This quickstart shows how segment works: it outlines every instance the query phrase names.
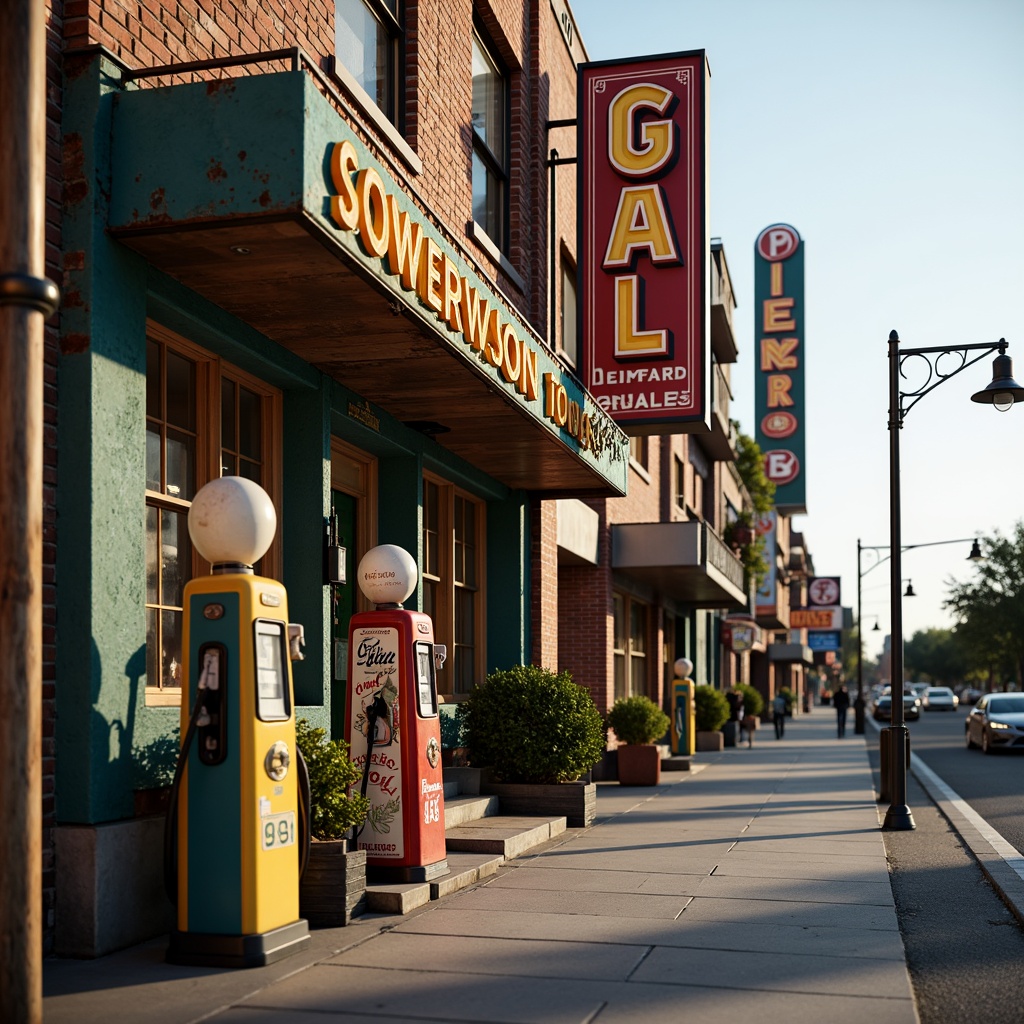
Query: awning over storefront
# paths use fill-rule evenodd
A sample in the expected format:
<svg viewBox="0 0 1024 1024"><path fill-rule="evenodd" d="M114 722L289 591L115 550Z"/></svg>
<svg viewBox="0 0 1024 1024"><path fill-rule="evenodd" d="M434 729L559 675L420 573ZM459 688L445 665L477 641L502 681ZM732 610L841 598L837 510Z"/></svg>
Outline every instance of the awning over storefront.
<svg viewBox="0 0 1024 1024"><path fill-rule="evenodd" d="M745 608L747 604L742 563L707 525L698 521L685 522L618 524L612 526L612 567L656 587L664 595L693 607L716 608Z"/></svg>
<svg viewBox="0 0 1024 1024"><path fill-rule="evenodd" d="M373 422L373 406L420 431L510 487L562 495L614 496L625 492L628 440L501 293L459 239L460 232L445 224L404 184L401 165L384 163L303 70L157 88L143 86L113 96L113 164L108 221L110 232L153 265L364 397L371 409L358 411L361 423Z"/></svg>
<svg viewBox="0 0 1024 1024"><path fill-rule="evenodd" d="M776 663L798 663L811 666L814 662L814 654L807 645L789 643L783 644L776 643L768 646L768 653L769 661Z"/></svg>

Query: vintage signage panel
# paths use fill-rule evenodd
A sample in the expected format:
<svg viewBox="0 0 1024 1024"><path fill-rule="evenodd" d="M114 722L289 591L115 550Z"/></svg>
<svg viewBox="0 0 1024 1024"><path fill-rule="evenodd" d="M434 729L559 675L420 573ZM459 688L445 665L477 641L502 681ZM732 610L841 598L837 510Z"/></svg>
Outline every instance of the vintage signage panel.
<svg viewBox="0 0 1024 1024"><path fill-rule="evenodd" d="M807 645L813 652L832 651L840 651L842 647L841 640L841 632L837 631L810 631L808 635Z"/></svg>
<svg viewBox="0 0 1024 1024"><path fill-rule="evenodd" d="M842 608L837 606L823 607L791 609L790 616L790 625L791 629L833 630L842 629Z"/></svg>
<svg viewBox="0 0 1024 1024"><path fill-rule="evenodd" d="M840 605L841 593L841 577L812 577L808 584L808 606L818 608L836 606ZM841 619L839 625L835 628L841 628Z"/></svg>
<svg viewBox="0 0 1024 1024"><path fill-rule="evenodd" d="M766 475L776 484L776 508L783 514L806 513L805 434L805 410L804 245L796 229L786 224L773 224L759 234L755 244L755 330L758 343L755 383L755 438L764 455Z"/></svg>
<svg viewBox="0 0 1024 1024"><path fill-rule="evenodd" d="M405 853L402 801L401 746L402 741L397 668L399 661L399 633L395 627L356 627L352 637L354 653L349 693L353 702L352 759L359 768L361 778L365 769L368 724L366 709L380 692L388 708L388 716L377 719L366 795L371 805L367 820L359 839L359 848L376 858L401 859ZM357 735L364 737L360 742L355 739Z"/></svg>
<svg viewBox="0 0 1024 1024"><path fill-rule="evenodd" d="M579 145L580 333L585 384L600 406L630 435L710 430L710 294L707 180L707 99L709 72L704 51L579 65Z"/></svg>

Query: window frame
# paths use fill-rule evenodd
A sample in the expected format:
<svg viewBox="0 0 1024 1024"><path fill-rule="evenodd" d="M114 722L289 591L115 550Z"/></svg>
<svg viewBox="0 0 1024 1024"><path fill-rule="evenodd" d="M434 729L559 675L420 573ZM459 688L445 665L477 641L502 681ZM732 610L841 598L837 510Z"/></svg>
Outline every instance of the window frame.
<svg viewBox="0 0 1024 1024"><path fill-rule="evenodd" d="M613 620L612 637L613 659L613 700L637 695L650 696L652 692L651 666L652 614L654 606L623 591L613 590ZM641 648L634 646L633 628L634 608L641 610L643 615L643 635ZM635 668L642 666L639 681L635 677ZM620 665L622 669L620 686L619 671Z"/></svg>
<svg viewBox="0 0 1024 1024"><path fill-rule="evenodd" d="M281 464L282 395L280 391L236 366L154 322L147 319L146 342L161 345L161 364L166 364L166 351L172 351L195 365L195 407L196 411L194 485L195 493L206 483L220 476L222 450L221 439L221 382L226 379L257 394L261 400L261 462L265 479L261 484L272 500L276 509L280 510L282 497ZM150 489L144 479L144 507L186 515L192 501ZM181 706L182 687L153 685L148 678L148 661L144 700L147 706ZM281 578L282 541L279 529L270 547L259 563L260 574L272 578ZM212 567L192 546L190 571L184 582L209 573ZM158 621L164 610L183 611L175 606L150 603L147 598L144 606L147 613L151 609L158 610ZM161 481L165 479L166 442L161 443ZM148 555L144 555L147 574L149 568ZM147 410L145 418L148 429L150 418Z"/></svg>
<svg viewBox="0 0 1024 1024"><path fill-rule="evenodd" d="M559 299L560 329L557 341L558 353L571 367L576 368L579 361L578 306L577 269L575 265L567 255L563 254L560 263L561 275ZM566 314L567 310L566 296L567 292L567 285L571 286L572 302L572 310L571 325ZM572 339L572 349L567 348L565 342L568 333Z"/></svg>
<svg viewBox="0 0 1024 1024"><path fill-rule="evenodd" d="M405 123L405 80L402 71L406 62L406 48L404 0L395 0L396 11L392 11L387 3L377 0L349 0L361 3L373 19L383 27L388 37L388 47L391 64L387 74L392 111L379 104L377 96L370 93L357 77L361 72L346 65L339 56L338 35L340 23L337 6L343 0L335 0L334 7L335 30L334 35L334 70L337 77L341 78L350 89L354 86L382 117L400 133L404 133ZM368 48L364 38L364 51Z"/></svg>
<svg viewBox="0 0 1024 1024"><path fill-rule="evenodd" d="M508 255L510 244L509 240L511 163L511 76L505 64L498 55L497 50L484 30L474 19L472 38L474 50L477 45L502 87L502 145L505 155L504 166L474 125L471 118L471 158L479 157L485 168L498 180L500 191L498 206L500 219L498 232L490 231L489 227L476 219L475 210L472 210L472 221L476 229L490 239L502 255ZM471 193L475 192L471 165ZM472 79L472 59L470 66Z"/></svg>
<svg viewBox="0 0 1024 1024"><path fill-rule="evenodd" d="M473 592L473 637L472 674L475 686L486 675L486 502L435 473L423 471L422 584L433 583L437 588L433 612L435 642L446 644L447 659L439 677L438 690L447 702L457 702L468 697L473 689L458 689L455 671L457 644L457 591ZM456 498L472 507L475 536L475 554L473 565L476 582L475 588L468 587L456 581L455 570L456 529L455 516ZM428 572L427 527L427 486L437 487L438 500L437 537L437 573Z"/></svg>

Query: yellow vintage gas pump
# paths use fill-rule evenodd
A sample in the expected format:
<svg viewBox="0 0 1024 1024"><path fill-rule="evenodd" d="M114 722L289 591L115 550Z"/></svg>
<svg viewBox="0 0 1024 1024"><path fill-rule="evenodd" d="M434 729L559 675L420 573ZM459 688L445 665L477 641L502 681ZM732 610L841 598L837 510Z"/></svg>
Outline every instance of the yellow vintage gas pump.
<svg viewBox="0 0 1024 1024"><path fill-rule="evenodd" d="M277 581L253 575L252 566L270 547L276 528L276 514L268 495L256 483L240 477L225 477L208 483L196 494L188 517L189 533L197 551L213 565L213 575L191 580L184 589L182 745L169 819L177 862L171 885L176 886L177 928L171 934L167 958L171 963L234 967L262 966L299 950L309 942L307 921L299 919L300 810L290 657L300 640L290 643L286 591Z"/></svg>
<svg viewBox="0 0 1024 1024"><path fill-rule="evenodd" d="M692 755L695 751L695 719L694 682L690 676L694 665L689 659L679 658L674 665L676 676L672 683L671 746L673 755Z"/></svg>

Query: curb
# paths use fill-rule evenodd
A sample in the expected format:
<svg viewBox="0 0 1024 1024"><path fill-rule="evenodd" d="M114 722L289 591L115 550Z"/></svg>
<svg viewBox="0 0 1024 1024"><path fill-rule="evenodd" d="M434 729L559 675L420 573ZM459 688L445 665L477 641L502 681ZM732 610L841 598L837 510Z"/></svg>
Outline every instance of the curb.
<svg viewBox="0 0 1024 1024"><path fill-rule="evenodd" d="M1024 926L1024 856L1009 843L953 790L911 748L910 770L927 794L977 860L984 874L1019 923ZM872 720L871 725L879 733L880 727Z"/></svg>

